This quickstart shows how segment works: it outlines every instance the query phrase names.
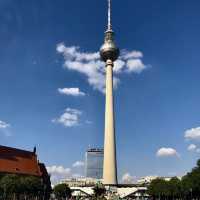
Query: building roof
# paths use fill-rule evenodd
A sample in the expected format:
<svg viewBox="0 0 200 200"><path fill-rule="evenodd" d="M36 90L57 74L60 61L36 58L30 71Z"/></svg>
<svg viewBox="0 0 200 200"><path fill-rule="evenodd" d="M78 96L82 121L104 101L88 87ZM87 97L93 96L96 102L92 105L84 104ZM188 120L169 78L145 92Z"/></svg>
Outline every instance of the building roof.
<svg viewBox="0 0 200 200"><path fill-rule="evenodd" d="M119 187L115 188L116 190L116 195L119 195L120 198L126 198L134 194L134 196L141 196L141 192L145 191L148 189L145 187L132 187L118 188ZM77 193L82 196L92 196L94 193L93 187L70 187L70 188L72 191L72 195L75 196L77 195ZM145 196L147 196L146 193ZM79 192L81 193L78 193Z"/></svg>
<svg viewBox="0 0 200 200"><path fill-rule="evenodd" d="M88 196L92 196L94 193L93 187L70 187L70 189L74 192L75 191L79 191L87 195Z"/></svg>
<svg viewBox="0 0 200 200"><path fill-rule="evenodd" d="M103 153L105 151L101 148L90 148L86 150L88 151L86 152L98 152Z"/></svg>
<svg viewBox="0 0 200 200"><path fill-rule="evenodd" d="M39 164L38 163L35 148L33 152L29 151L22 150L14 148L3 146L0 145L0 173L11 173L20 174L37 176L41 176L42 175Z"/></svg>

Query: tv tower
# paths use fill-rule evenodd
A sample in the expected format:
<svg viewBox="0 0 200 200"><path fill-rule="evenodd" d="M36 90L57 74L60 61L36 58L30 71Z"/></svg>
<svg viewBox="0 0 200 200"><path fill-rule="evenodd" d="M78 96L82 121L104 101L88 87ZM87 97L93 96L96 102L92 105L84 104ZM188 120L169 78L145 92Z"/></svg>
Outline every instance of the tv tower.
<svg viewBox="0 0 200 200"><path fill-rule="evenodd" d="M105 126L104 147L104 155L103 176L103 181L104 185L107 185L114 186L118 184L117 177L117 171L116 150L115 128L114 106L113 87L113 73L114 61L118 59L119 54L119 50L115 44L114 39L114 33L112 29L111 18L111 0L108 0L108 22L107 29L105 33L105 36L104 43L100 49L100 53L101 59L105 62L106 70L106 90L105 94L106 98L105 111Z"/></svg>

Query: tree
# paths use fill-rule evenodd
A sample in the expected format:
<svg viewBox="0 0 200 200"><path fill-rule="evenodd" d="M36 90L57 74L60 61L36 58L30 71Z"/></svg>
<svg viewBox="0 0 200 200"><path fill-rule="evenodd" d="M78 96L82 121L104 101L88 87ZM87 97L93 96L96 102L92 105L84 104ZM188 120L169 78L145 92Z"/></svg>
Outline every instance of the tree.
<svg viewBox="0 0 200 200"><path fill-rule="evenodd" d="M197 167L200 171L200 158L197 162Z"/></svg>
<svg viewBox="0 0 200 200"><path fill-rule="evenodd" d="M200 196L200 160L197 161L197 166L194 168L193 168L191 172L187 173L187 175L182 178L182 188L183 188L182 190L184 191L184 195L188 198L199 198Z"/></svg>
<svg viewBox="0 0 200 200"><path fill-rule="evenodd" d="M71 196L71 189L67 186L69 185L63 184L59 184L55 186L53 190L56 197L56 198L61 199L70 198Z"/></svg>
<svg viewBox="0 0 200 200"><path fill-rule="evenodd" d="M148 187L148 194L152 196L154 200L155 199L157 198L162 199L185 199L189 200L194 199L200 199L200 160L198 160L197 163L196 167L193 168L191 172L187 173L180 181L177 177L172 178L170 181L166 181L162 179L156 179L152 181Z"/></svg>
<svg viewBox="0 0 200 200"><path fill-rule="evenodd" d="M180 179L176 178L178 177L174 177L168 182L169 190L169 195L172 199L180 197L181 195L182 190L181 189L181 183Z"/></svg>
<svg viewBox="0 0 200 200"><path fill-rule="evenodd" d="M23 199L34 199L32 198L42 199L43 195L44 187L44 183L43 185L42 180L40 177L28 176L19 175L11 174L7 174L0 178L0 199L10 199L14 200Z"/></svg>
<svg viewBox="0 0 200 200"><path fill-rule="evenodd" d="M0 199L4 198L3 197L3 188L1 184L1 180L3 177L2 173L1 175L0 173Z"/></svg>
<svg viewBox="0 0 200 200"><path fill-rule="evenodd" d="M151 195L155 200L155 198L159 198L165 195L166 195L166 181L162 179L158 178L154 180L153 180L148 187L148 191L149 195Z"/></svg>
<svg viewBox="0 0 200 200"><path fill-rule="evenodd" d="M42 183L40 178L31 176L26 176L28 177L22 177L21 180L21 192L23 193L27 196L37 197L42 196L43 189L44 185Z"/></svg>
<svg viewBox="0 0 200 200"><path fill-rule="evenodd" d="M12 174L8 174L10 175L6 175L2 178L1 179L0 185L1 185L3 192L4 195L3 195L5 199L7 198L11 198L15 200L17 197L17 196L20 192L19 176Z"/></svg>
<svg viewBox="0 0 200 200"><path fill-rule="evenodd" d="M103 199L106 193L106 190L103 184L96 184L93 189L94 193L95 200L96 199Z"/></svg>

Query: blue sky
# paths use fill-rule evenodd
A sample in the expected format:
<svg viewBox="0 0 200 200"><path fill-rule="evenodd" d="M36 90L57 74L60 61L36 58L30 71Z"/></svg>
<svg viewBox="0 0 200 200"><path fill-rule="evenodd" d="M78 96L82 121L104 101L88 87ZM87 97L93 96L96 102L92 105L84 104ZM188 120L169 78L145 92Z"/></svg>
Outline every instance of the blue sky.
<svg viewBox="0 0 200 200"><path fill-rule="evenodd" d="M49 170L57 176L75 176L82 175L83 169L84 152L89 146L102 147L104 131L104 76L103 67L97 53L102 43L106 26L106 0L96 1L88 0L84 1L80 0L66 1L40 0L0 0L0 92L0 144L31 150L36 145L40 160L49 166ZM125 174L131 177L139 177L149 175L181 175L192 168L200 155L200 119L199 64L200 24L199 1L176 0L172 1L126 0L122 2L113 0L113 28L116 33L116 41L122 52L120 59L115 68L115 97L117 148L119 179Z"/></svg>

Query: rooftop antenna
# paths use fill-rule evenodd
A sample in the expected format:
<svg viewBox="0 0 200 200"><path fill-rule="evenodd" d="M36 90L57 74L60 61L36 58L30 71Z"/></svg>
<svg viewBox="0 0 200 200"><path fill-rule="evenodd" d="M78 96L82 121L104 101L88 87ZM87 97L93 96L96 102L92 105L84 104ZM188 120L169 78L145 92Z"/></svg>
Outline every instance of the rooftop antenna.
<svg viewBox="0 0 200 200"><path fill-rule="evenodd" d="M33 151L34 154L36 154L36 146L35 144Z"/></svg>
<svg viewBox="0 0 200 200"><path fill-rule="evenodd" d="M111 19L111 0L108 0L108 30L112 30Z"/></svg>

